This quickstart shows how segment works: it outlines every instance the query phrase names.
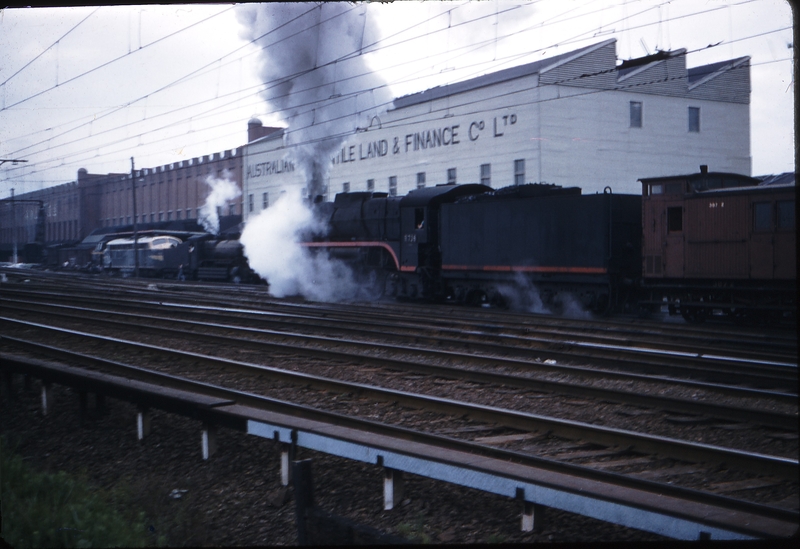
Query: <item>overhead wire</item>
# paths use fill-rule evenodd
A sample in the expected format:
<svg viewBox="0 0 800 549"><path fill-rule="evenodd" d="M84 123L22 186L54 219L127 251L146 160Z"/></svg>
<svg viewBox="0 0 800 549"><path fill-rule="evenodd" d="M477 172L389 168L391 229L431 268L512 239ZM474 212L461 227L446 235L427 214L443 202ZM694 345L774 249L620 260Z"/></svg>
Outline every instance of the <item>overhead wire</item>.
<svg viewBox="0 0 800 549"><path fill-rule="evenodd" d="M747 39L745 38L740 38L742 39L737 39L737 41L740 40ZM766 33L762 33L759 35L768 34ZM148 96L153 94L151 93L152 94L148 94ZM126 138L125 140L129 139L130 138ZM709 11L713 11L711 10L706 10ZM530 52L527 53L530 54ZM683 17L682 15L681 17ZM562 41L561 43L563 43ZM146 95L145 97L147 97Z"/></svg>
<svg viewBox="0 0 800 549"><path fill-rule="evenodd" d="M556 100L563 100L611 91L629 91L642 86L686 78L682 75L672 77L653 80L617 87L612 90L604 89L592 89L574 94L569 97L558 97L517 102L505 105L506 108L512 108L519 107ZM431 123L427 120L417 121L410 121L406 119L397 119L389 125L384 125L385 129L398 128L407 128ZM343 132L336 134L332 134L320 139L307 139L295 144L300 145L310 145L328 139L338 139L351 136L353 132ZM600 75L617 69L609 69L553 82L554 85L563 85L578 79ZM485 114L490 109L474 109L476 110L462 112L464 116ZM533 87L495 96L497 98L532 90ZM756 66L789 60L788 58L752 64L749 66ZM463 103L458 106L462 108L471 104L478 104L484 100L477 100L470 103ZM129 137L107 144L112 145L128 141ZM444 112L447 108L431 110L431 115L440 112ZM170 137L166 137L153 141L156 143L173 139ZM237 130L230 135L240 132ZM70 164L83 161L79 160ZM120 150L129 150L124 148Z"/></svg>
<svg viewBox="0 0 800 549"><path fill-rule="evenodd" d="M58 44L65 38L79 27L102 7L102 6L95 9L63 35L52 44L46 48L4 81L0 85L3 86L23 71L33 63Z"/></svg>
<svg viewBox="0 0 800 549"><path fill-rule="evenodd" d="M61 83L28 96L10 105L0 108L0 112L7 110L60 87L84 77L94 72L119 61L129 56L134 55L149 47L159 43L207 21L235 8L235 6L230 6L224 10L169 34L153 41L144 46L142 46L138 49L127 53L94 67L67 80Z"/></svg>

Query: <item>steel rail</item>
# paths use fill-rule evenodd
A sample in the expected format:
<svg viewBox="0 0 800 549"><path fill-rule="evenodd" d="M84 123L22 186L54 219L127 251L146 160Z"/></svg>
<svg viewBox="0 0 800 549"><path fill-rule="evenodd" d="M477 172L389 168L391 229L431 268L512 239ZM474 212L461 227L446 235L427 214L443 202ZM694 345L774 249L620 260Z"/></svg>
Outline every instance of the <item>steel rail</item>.
<svg viewBox="0 0 800 549"><path fill-rule="evenodd" d="M340 392L367 395L378 400L406 405L412 408L439 412L502 425L527 431L547 430L571 439L582 439L610 446L625 445L637 450L688 461L722 463L739 467L760 474L767 473L789 479L797 478L799 466L797 460L635 432L500 408L456 401L451 399L401 391L364 384L349 382L261 365L211 356L55 327L30 322L10 320L17 323L92 340L99 341L206 363L216 366L241 369L262 374L300 386Z"/></svg>
<svg viewBox="0 0 800 549"><path fill-rule="evenodd" d="M448 312L446 324L451 327L441 326L442 322L418 311L431 309L422 306L415 308L413 313L406 312L401 315L376 309L367 305L361 305L361 313L353 313L351 305L345 310L330 304L325 304L324 310L320 310L321 304L310 305L282 302L271 302L272 308L309 310L316 315L309 318L329 317L334 314L353 322L364 323L363 310L367 310L372 318L380 317L395 323L397 319L414 322L409 327L418 327L423 324L430 330L470 331L476 335L486 336L490 333L500 330L511 331L522 335L518 336L523 340L532 333L541 333L559 335L573 334L583 340L594 340L600 343L609 342L613 343L635 335L666 337L663 333L664 327L660 324L657 331L644 328L637 324L635 328L624 324L622 336L613 335L615 328L609 328L610 320L601 324L595 321L582 320L578 328L572 320L568 330L561 328L543 326L543 323L560 323L566 321L547 316L536 318L505 312L501 315L495 314L491 324L482 323L476 317L481 316L474 313L463 322L467 326L455 324L453 308L447 308ZM720 332L708 332L701 336L696 335L697 329L688 332L683 325L677 333L681 339L694 341L700 343L713 354L719 347L709 346L709 340L714 339L718 341L721 336ZM767 343L771 349L782 347L788 352L773 355L784 359L796 356L797 342L784 346L772 335ZM681 344L657 342L653 345L668 346L679 352L691 352L695 347L691 344ZM747 344L739 332L724 340L724 344L741 346ZM761 356L770 350L744 351L739 350L745 359ZM174 295L176 300L187 297L185 292L164 292L159 288L159 295ZM242 298L238 296L225 298L242 304ZM507 321L506 317L516 318L516 322ZM186 286L182 284L176 287L186 291ZM252 300L246 300L247 305L252 308ZM638 344L639 346L648 345L647 341ZM435 309L438 315L442 309ZM612 335L604 335L610 331ZM166 286L161 282L160 287Z"/></svg>
<svg viewBox="0 0 800 549"><path fill-rule="evenodd" d="M666 535L671 533L670 516L709 525L730 532L743 534L747 537L773 537L777 527L783 530L781 537L790 535L800 516L796 511L735 499L725 496L584 467L511 451L483 446L475 443L340 414L259 395L248 393L84 354L30 342L30 347L65 360L86 364L122 376L127 380L138 380L221 400L214 409L226 414L227 403L235 403L231 408L239 405L316 421L329 425L426 445L462 455L458 460L466 467L478 466L494 474L504 476L509 473L502 463L515 463L562 475L557 478L576 479L567 485L552 483L543 485L567 493L571 492L606 501L614 501L658 514L665 514L667 518L657 531ZM67 384L76 377L92 378L91 370L63 365L56 367L38 360L0 352L0 368ZM500 461L495 469L486 462L479 462L468 456L481 456ZM624 525L627 519L622 515L613 512L612 521ZM678 506L666 504L666 499L685 501L685 505ZM598 491L593 483L601 483L614 488ZM630 526L648 529L645 524L630 524ZM330 428L323 427L316 432L331 432ZM434 453L429 450L422 453L425 458ZM260 435L272 439L272 432ZM292 430L292 440L296 440L296 430ZM591 511L583 513L596 517Z"/></svg>
<svg viewBox="0 0 800 549"><path fill-rule="evenodd" d="M413 361L388 359L375 359L367 355L368 359L383 367L466 381L507 386L634 405L682 413L696 414L719 419L759 424L764 426L794 431L797 427L798 415L744 407L736 407L680 398L604 388L483 371L468 370ZM164 329L149 324L143 325L137 322L87 318L83 313L95 313L144 320L138 315L54 304L54 307L75 311L79 316L49 311L45 314L63 316L70 319L117 325L123 328L143 330L162 336ZM209 328L263 335L275 335L265 330L230 325L210 324L193 321L155 317L146 317L150 321L155 320L172 324L180 324L192 327ZM229 336L205 333L202 337L216 339L223 343L237 346L241 344L275 347L294 352L306 349L280 344L269 343L258 340L233 338ZM365 356L326 350L309 349L315 355L327 358L364 360ZM324 343L343 343L339 340L322 339L317 336L279 332L280 337L292 337ZM198 337L197 332L176 329L174 325L167 327L170 332L189 337ZM742 392L753 398L769 398L773 393L746 390Z"/></svg>
<svg viewBox="0 0 800 549"><path fill-rule="evenodd" d="M782 403L797 404L797 395L775 391L770 391L733 386L575 366L523 361L515 358L462 354L434 349L400 347L361 341L351 341L313 335L175 319L165 319L150 316L147 320L158 320L171 324L168 329L173 333L196 338L198 333L179 329L175 325L210 328L274 337L287 338L310 343L319 347L300 346L284 343L249 339L245 340L222 335L205 333L202 337L213 338L227 345L250 344L292 353L299 353L329 359L355 360L372 363L388 368L479 382L505 384L536 390L554 382L523 376L510 376L455 367L441 366L409 358L399 359L369 354L336 350L328 347L346 345L370 351L377 349L390 352L407 351L458 360L462 362L480 360L491 362L495 366L521 368L527 371L555 372L602 379L615 379L651 383L666 383L743 398L771 399ZM728 419L762 422L767 425L794 429L797 418L768 412L763 415L756 410L741 412L725 412L723 408L708 407L701 412L702 402L680 400L688 405L684 408L674 402L674 411L705 413ZM122 320L96 319L60 312L49 311L45 314L109 325L113 323L125 328L148 331L163 336L164 329ZM565 383L564 391L571 387L581 396L593 396L597 398L612 398L615 393L602 394L603 389ZM625 402L652 407L652 399L659 400L657 396L618 392L617 399L626 393ZM54 305L79 312L92 312L110 316L141 319L139 315L103 310L95 310L72 306ZM670 405L665 396L664 406Z"/></svg>
<svg viewBox="0 0 800 549"><path fill-rule="evenodd" d="M779 356L796 356L797 346L795 337L779 338L772 334L765 338L739 332L722 332L707 330L700 335L694 326L679 325L675 328L665 329L666 324L658 324L650 329L640 324L623 324L606 319L602 322L582 319L572 320L550 315L522 315L505 311L493 313L481 321L482 315L472 310L467 313L457 311L455 307L443 307L436 309L419 305L410 311L392 312L376 310L375 314L389 319L402 318L411 323L429 324L435 322L437 327L448 326L458 327L460 322L486 333L509 331L525 336L539 333L561 335L573 334L577 337L617 340L621 337L642 336L657 337L661 340L676 338L690 342L681 345L691 348L692 344L707 346L712 340L716 344L734 345L739 347L752 345L769 346L774 350L780 348L784 350ZM326 314L329 318L335 314L356 319L364 312L354 313L350 310L344 310L325 304L332 311ZM287 308L309 308L308 304L280 303ZM367 304L362 309L371 309ZM663 340L656 343L662 346ZM431 316L437 317L432 321Z"/></svg>
<svg viewBox="0 0 800 549"><path fill-rule="evenodd" d="M342 319L322 318L309 315L286 314L278 316L273 314L275 321L285 324L287 320L306 320L322 323L335 329L359 333L380 334L386 333L376 328L399 328L416 331L413 335L399 334L394 335L417 339L435 339L456 345L481 346L488 349L500 348L522 353L537 351L520 345L536 341L528 331L525 336L503 334L462 328L424 327L425 333L419 334L423 325L409 321L408 317L398 315L395 322L377 322L373 319L366 320L362 317L346 321L353 324L353 327L342 326ZM577 345L622 351L631 350L645 354L654 354L681 357L692 357L716 360L742 362L757 365L784 367L796 367L796 362L789 362L765 359L763 351L741 352L736 356L727 356L723 354L731 350L723 347L704 346L704 352L697 352L696 347L677 343L649 341L632 341L629 337L611 336L605 337L573 331L566 332L542 330L537 327L536 331L559 336L581 337L582 341L542 340L546 343L550 341L560 341L568 345ZM261 311L250 309L239 309L166 302L162 300L156 303L163 306L181 307L218 313L219 311L254 315L258 315ZM447 338L430 334L431 330L453 336L468 336ZM471 337L477 337L495 341L474 341ZM774 355L782 357L789 357L789 355Z"/></svg>
<svg viewBox="0 0 800 549"><path fill-rule="evenodd" d="M569 342L542 339L537 342L546 348L526 349L517 351L537 358L554 359L561 362L581 359L631 372L641 372L659 375L681 375L690 379L706 379L710 381L729 381L732 375L743 382L758 386L770 385L784 387L788 384L796 393L797 375L797 366L785 364L779 365L760 364L761 368L756 370L753 363L739 360L728 360L724 357L704 358L689 354L662 353L597 346L585 345L581 342ZM453 358L453 353L445 350L423 349L406 346L396 351L437 353L446 358ZM515 360L474 353L469 355L457 354L459 358L465 359L470 356L477 360ZM174 304L159 302L140 302L135 307L143 305L184 307L192 307L192 305ZM349 344L376 346L372 344L350 340ZM464 341L452 340L452 344L464 346ZM633 355L629 358L617 356L619 354ZM270 317L275 313L267 313ZM522 364L517 360L518 367ZM414 339L425 338L420 336Z"/></svg>
<svg viewBox="0 0 800 549"><path fill-rule="evenodd" d="M590 337L620 340L613 332L622 331L624 337L635 336L679 337L683 340L690 340L707 348L711 340L719 341L724 335L719 331L701 330L694 326L690 332L683 325L673 328L668 324L655 324L657 328L645 329L638 321L635 327L606 319L602 322L583 320L577 321L554 317L548 315L535 317L504 311L500 313L493 313L491 324L482 326L488 331L495 331L499 329L521 333L553 333L557 334L574 333L582 339ZM729 332L723 343L739 347L740 353L747 353L740 347L761 343L768 343L772 351L780 347L787 351L778 355L783 359L795 356L797 348L796 339L777 338L773 332L765 340L750 341L750 337L757 338L755 334L743 334L738 331L734 333ZM441 314L442 308L433 309L420 304L416 305L412 312L390 313L380 308L376 309L368 303L362 303L359 309L369 311L371 315L379 314L393 321L398 318L413 318L416 323L422 322L430 325L431 317ZM463 319L459 321L473 327L481 316L480 311L470 310L467 316L461 308L455 309L450 307L443 309L447 311L448 325L454 325L456 317ZM188 288L184 285L167 284L162 282L157 285L158 293L167 295L171 294L179 298L185 298ZM276 308L301 309L318 312L322 304L309 305L271 300L271 307ZM331 304L325 304L325 311L321 312L324 317L333 314L343 314L352 317L352 303L345 312ZM225 298L252 306L252 300L241 298L242 287L237 287L237 294ZM183 291L165 292L163 287L174 287ZM263 292L248 292L260 298L266 297ZM589 335L598 332L604 333L611 332L608 336ZM221 286L210 286L220 292ZM358 321L362 318L357 316L353 321ZM157 286L149 283L148 288ZM749 338L743 340L743 335ZM397 304L391 306L396 309ZM430 315L424 312L431 311ZM509 317L515 320L509 321Z"/></svg>

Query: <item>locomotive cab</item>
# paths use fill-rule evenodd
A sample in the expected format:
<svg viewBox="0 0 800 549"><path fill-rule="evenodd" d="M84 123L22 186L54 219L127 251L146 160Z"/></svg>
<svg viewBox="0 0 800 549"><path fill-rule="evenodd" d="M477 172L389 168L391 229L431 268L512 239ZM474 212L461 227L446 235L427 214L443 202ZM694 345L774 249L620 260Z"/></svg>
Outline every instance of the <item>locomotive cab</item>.
<svg viewBox="0 0 800 549"><path fill-rule="evenodd" d="M430 298L443 297L444 286L440 278L442 259L439 237L440 231L439 215L442 204L452 202L461 197L485 193L491 191L490 187L478 184L466 184L462 185L442 185L414 190L400 200L400 271L407 274L402 277L399 290L400 294L411 298L418 297Z"/></svg>

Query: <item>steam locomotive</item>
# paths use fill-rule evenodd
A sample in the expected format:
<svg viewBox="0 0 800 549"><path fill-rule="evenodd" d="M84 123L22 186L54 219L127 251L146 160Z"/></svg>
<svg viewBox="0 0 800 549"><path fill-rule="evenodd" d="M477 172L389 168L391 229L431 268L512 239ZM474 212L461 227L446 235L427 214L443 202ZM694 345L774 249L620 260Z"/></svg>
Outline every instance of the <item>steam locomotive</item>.
<svg viewBox="0 0 800 549"><path fill-rule="evenodd" d="M583 307L601 313L624 301L638 278L641 228L641 197L630 195L614 195L608 188L603 194L582 195L580 189L541 184L517 186L497 190L481 185L438 186L414 190L402 198L367 192L338 194L334 202L320 205L321 213L329 221L330 231L325 238L304 244L309 248L326 250L331 257L342 259L357 269L382 273L387 295L399 298L441 300L457 303L507 305L510 300L527 298L522 288L536 288L536 298L549 307L563 304L563 296L568 295Z"/></svg>
<svg viewBox="0 0 800 549"><path fill-rule="evenodd" d="M239 282L255 282L260 279L249 267L243 253L242 246L238 239L233 237L219 238L207 233L158 233L152 236L145 235L135 240L131 235L99 243L96 248L94 264L102 263L102 268L107 274L125 276L130 276L138 268L140 276L188 280ZM134 248L138 257L138 263L134 252Z"/></svg>

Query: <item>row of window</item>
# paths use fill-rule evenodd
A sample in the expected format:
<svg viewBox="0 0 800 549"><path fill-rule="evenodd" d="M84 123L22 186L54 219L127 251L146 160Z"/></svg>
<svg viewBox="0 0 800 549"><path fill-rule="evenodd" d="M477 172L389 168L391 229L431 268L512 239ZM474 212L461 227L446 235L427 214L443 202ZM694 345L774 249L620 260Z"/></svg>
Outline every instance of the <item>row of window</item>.
<svg viewBox="0 0 800 549"><path fill-rule="evenodd" d="M643 103L640 101L630 101L630 128L643 128ZM700 132L700 107L688 107L688 132Z"/></svg>
<svg viewBox="0 0 800 549"><path fill-rule="evenodd" d="M753 204L753 232L771 232L777 230L795 230L795 200L790 200L773 202L757 202ZM667 207L667 230L670 233L683 231L683 207Z"/></svg>
<svg viewBox="0 0 800 549"><path fill-rule="evenodd" d="M525 183L525 159L516 159L514 162L514 185L521 185ZM480 165L480 183L491 187L491 164L487 163ZM449 168L447 171L447 185L453 185L457 183L457 168ZM388 180L389 185L388 190L390 196L396 196L397 192L397 176L390 176ZM426 172L418 172L416 175L416 188L424 188L426 185ZM368 179L366 191L375 191L375 179ZM343 182L342 192L350 192L351 188L350 182Z"/></svg>
<svg viewBox="0 0 800 549"><path fill-rule="evenodd" d="M173 211L162 212L146 214L137 217L137 223L143 223L161 221L173 221ZM132 224L133 220L132 216L123 217L104 219L104 226L108 227L127 224ZM228 208L228 215L236 215L236 204L230 204ZM175 210L174 220L179 220L183 219L183 210ZM193 210L190 208L185 210L185 219L192 219ZM218 207L218 215L223 215L223 209ZM251 204L251 212L252 210L252 202Z"/></svg>
<svg viewBox="0 0 800 549"><path fill-rule="evenodd" d="M525 159L518 159L514 161L514 185L521 185L525 183ZM491 164L487 164L480 165L480 183L491 187ZM397 176L390 176L388 179L388 194L391 196L397 196ZM447 171L447 184L457 184L457 172L456 168L449 168ZM424 188L426 185L426 172L418 172L416 175L416 188ZM261 210L267 209L269 205L269 196L268 192L262 192ZM247 207L249 212L253 212L255 208L255 196L249 193ZM375 192L375 179L367 179L366 188L368 192ZM344 182L342 185L342 192L346 193L351 192L351 182ZM327 187L324 194L327 201ZM301 194L306 192L304 188Z"/></svg>
<svg viewBox="0 0 800 549"><path fill-rule="evenodd" d="M138 180L137 185L137 190L144 192L150 184L151 194L156 183L162 186L165 182L163 173L156 182L151 179L146 180L143 178ZM110 194L119 192L122 193L131 193L131 186L127 179L117 188L112 188L107 185L103 193ZM184 188L183 178L178 176L175 180L176 185L175 189L180 189ZM235 167L225 169L230 173L230 179L235 179ZM225 170L217 170L216 175L217 179L222 179ZM173 180L171 177L165 180L168 186L172 186ZM205 177L212 176L212 171L209 168ZM186 185L191 184L190 177L186 177ZM197 185L205 181L204 179L200 179L196 180Z"/></svg>

